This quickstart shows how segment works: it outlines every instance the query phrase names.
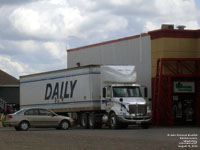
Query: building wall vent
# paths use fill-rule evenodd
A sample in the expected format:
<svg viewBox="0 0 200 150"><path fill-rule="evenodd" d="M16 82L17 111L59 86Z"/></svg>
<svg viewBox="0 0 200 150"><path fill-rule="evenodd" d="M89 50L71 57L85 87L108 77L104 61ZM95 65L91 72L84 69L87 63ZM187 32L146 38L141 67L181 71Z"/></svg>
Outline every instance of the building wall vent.
<svg viewBox="0 0 200 150"><path fill-rule="evenodd" d="M161 27L161 29L174 29L174 25L172 24L162 24Z"/></svg>

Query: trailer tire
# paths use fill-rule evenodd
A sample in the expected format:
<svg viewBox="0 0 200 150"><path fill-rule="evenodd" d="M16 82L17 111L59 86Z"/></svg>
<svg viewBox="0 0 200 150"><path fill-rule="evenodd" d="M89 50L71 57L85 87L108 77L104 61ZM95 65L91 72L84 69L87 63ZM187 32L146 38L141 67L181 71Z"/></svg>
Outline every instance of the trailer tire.
<svg viewBox="0 0 200 150"><path fill-rule="evenodd" d="M80 124L83 128L88 129L89 128L88 117L87 113L82 113L80 119Z"/></svg>
<svg viewBox="0 0 200 150"><path fill-rule="evenodd" d="M97 123L95 121L95 117L94 113L90 113L88 118L89 128L91 129L95 129L97 127Z"/></svg>

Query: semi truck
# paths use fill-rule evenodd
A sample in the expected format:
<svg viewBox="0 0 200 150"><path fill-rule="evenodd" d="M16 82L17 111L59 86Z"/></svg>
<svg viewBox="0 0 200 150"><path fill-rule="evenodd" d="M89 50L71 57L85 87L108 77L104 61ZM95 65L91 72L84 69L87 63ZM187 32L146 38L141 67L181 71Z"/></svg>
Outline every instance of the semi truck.
<svg viewBox="0 0 200 150"><path fill-rule="evenodd" d="M129 125L134 124L140 125L144 128L148 128L151 122L151 110L147 101L147 89L136 83L136 73L135 66L122 66L91 65L87 66L79 67L34 74L22 76L20 76L20 109L33 107L46 108L52 110L58 114L67 115L73 118L84 128L101 128L103 124L108 126L113 129L121 128L125 128Z"/></svg>

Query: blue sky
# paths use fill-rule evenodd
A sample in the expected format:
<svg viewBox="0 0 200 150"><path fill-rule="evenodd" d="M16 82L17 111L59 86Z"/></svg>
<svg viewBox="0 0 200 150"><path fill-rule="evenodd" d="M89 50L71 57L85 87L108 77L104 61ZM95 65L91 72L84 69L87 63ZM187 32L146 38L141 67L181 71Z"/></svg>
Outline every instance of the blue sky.
<svg viewBox="0 0 200 150"><path fill-rule="evenodd" d="M200 11L200 0L195 0L196 6L198 10ZM200 25L200 18L199 16L198 22ZM199 12L199 13L200 13L200 12Z"/></svg>
<svg viewBox="0 0 200 150"><path fill-rule="evenodd" d="M200 0L195 0L196 6L198 9L199 11L200 9ZM199 17L198 22L200 25L200 19Z"/></svg>
<svg viewBox="0 0 200 150"><path fill-rule="evenodd" d="M195 0L197 8L200 9L200 0Z"/></svg>
<svg viewBox="0 0 200 150"><path fill-rule="evenodd" d="M97 1L91 0L0 0L0 69L5 71L17 78L22 75L60 69L67 68L67 56L66 49L78 47L90 44L111 40L146 32L160 28L162 23L168 23L176 25L185 25L187 29L200 29L200 0L101 0Z"/></svg>

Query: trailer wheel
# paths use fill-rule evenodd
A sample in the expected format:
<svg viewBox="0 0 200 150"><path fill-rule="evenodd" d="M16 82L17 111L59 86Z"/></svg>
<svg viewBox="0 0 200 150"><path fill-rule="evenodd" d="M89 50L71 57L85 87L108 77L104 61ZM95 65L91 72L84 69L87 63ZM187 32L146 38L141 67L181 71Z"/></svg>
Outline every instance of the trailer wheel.
<svg viewBox="0 0 200 150"><path fill-rule="evenodd" d="M90 129L95 129L96 127L95 117L94 113L90 113L88 118L89 126Z"/></svg>
<svg viewBox="0 0 200 150"><path fill-rule="evenodd" d="M82 113L84 114L81 114L80 123L83 128L88 129L89 128L88 121L88 115L86 113Z"/></svg>
<svg viewBox="0 0 200 150"><path fill-rule="evenodd" d="M112 112L109 117L109 127L112 129L116 129L120 128L120 125L114 112Z"/></svg>
<svg viewBox="0 0 200 150"><path fill-rule="evenodd" d="M88 118L89 128L92 129L101 129L102 127L102 123L96 120L99 118L95 117L95 113L93 112L91 113L90 113Z"/></svg>

